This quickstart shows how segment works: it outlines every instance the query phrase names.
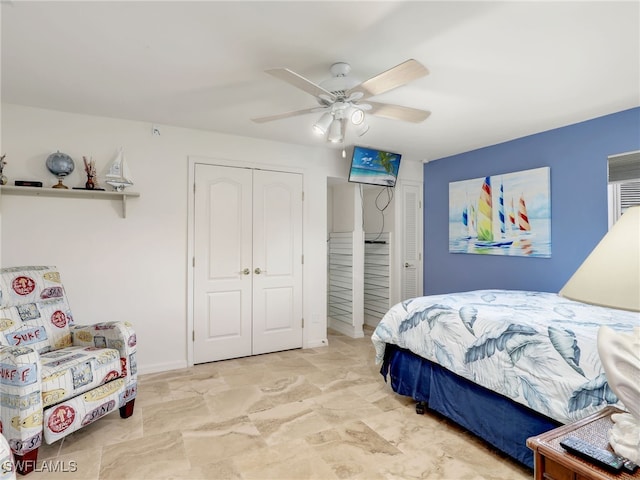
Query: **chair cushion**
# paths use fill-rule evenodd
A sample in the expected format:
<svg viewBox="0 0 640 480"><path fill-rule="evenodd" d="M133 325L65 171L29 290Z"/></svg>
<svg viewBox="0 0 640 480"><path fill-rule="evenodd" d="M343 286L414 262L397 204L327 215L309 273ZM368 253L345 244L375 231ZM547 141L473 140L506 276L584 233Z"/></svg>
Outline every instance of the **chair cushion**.
<svg viewBox="0 0 640 480"><path fill-rule="evenodd" d="M44 439L48 445L114 411L125 403L122 399L125 395L126 387L124 378L119 378L101 386L44 410L43 424L44 430Z"/></svg>
<svg viewBox="0 0 640 480"><path fill-rule="evenodd" d="M28 346L41 353L73 345L70 330L71 317L68 304L64 298L55 299L30 303L8 307L0 308L0 345L13 346Z"/></svg>
<svg viewBox="0 0 640 480"><path fill-rule="evenodd" d="M45 408L88 391L98 386L119 377L121 373L121 362L119 353L116 349L74 346L41 354L42 372L42 388L43 404Z"/></svg>
<svg viewBox="0 0 640 480"><path fill-rule="evenodd" d="M43 300L55 298L63 298L65 294L61 281L60 275L56 267L40 266L33 266L29 267L21 267L5 268L0 271L0 306L7 307L28 303L35 303Z"/></svg>

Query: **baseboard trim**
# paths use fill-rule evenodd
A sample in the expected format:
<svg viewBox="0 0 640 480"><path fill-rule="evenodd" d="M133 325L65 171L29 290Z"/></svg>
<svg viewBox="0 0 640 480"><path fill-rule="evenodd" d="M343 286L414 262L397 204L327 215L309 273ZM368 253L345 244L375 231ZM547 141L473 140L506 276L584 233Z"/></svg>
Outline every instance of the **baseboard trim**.
<svg viewBox="0 0 640 480"><path fill-rule="evenodd" d="M364 337L364 332L362 331L362 327L358 328L341 321L332 318L328 318L328 324L330 328L336 331L352 338L360 338Z"/></svg>
<svg viewBox="0 0 640 480"><path fill-rule="evenodd" d="M168 371L188 368L188 365L186 361L181 362L173 362L153 364L154 365L139 366L138 371L138 375L144 375L149 374L160 373Z"/></svg>
<svg viewBox="0 0 640 480"><path fill-rule="evenodd" d="M314 348L324 347L328 346L328 342L327 337L323 339L315 340L311 342L306 343L303 347L303 349Z"/></svg>

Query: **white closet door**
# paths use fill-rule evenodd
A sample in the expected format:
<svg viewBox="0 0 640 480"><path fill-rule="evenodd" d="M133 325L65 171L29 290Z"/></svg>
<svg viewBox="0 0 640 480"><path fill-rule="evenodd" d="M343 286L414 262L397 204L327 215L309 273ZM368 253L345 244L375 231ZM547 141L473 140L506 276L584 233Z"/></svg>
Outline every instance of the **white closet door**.
<svg viewBox="0 0 640 480"><path fill-rule="evenodd" d="M302 175L283 172L256 170L254 173L253 222L253 354L257 354L302 347Z"/></svg>
<svg viewBox="0 0 640 480"><path fill-rule="evenodd" d="M246 169L197 164L195 168L195 196L194 247L195 257L194 280L194 363L200 363L250 355L252 342L252 170Z"/></svg>
<svg viewBox="0 0 640 480"><path fill-rule="evenodd" d="M195 168L194 275L194 364L302 347L302 175L291 173L197 164Z"/></svg>
<svg viewBox="0 0 640 480"><path fill-rule="evenodd" d="M422 228L421 189L419 185L404 184L401 186L402 204L402 231L403 235L402 250L401 299L404 300L422 295Z"/></svg>

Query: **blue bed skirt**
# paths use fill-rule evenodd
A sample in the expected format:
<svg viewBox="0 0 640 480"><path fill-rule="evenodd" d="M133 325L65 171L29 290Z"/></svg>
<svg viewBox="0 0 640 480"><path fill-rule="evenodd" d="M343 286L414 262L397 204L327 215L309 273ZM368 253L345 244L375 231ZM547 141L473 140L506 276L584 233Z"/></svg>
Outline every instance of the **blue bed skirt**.
<svg viewBox="0 0 640 480"><path fill-rule="evenodd" d="M558 427L559 423L455 374L442 367L394 345L386 344L385 357L380 372L386 380L390 377L392 390L399 394L410 397L419 402L424 402L431 409L445 416L524 465L533 468L533 453L526 445L526 439Z"/></svg>

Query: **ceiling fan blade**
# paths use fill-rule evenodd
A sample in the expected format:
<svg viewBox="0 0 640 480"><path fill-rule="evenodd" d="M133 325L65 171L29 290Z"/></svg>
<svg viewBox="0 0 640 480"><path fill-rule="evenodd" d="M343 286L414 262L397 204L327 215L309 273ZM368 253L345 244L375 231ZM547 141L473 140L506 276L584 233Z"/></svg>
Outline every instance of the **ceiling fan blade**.
<svg viewBox="0 0 640 480"><path fill-rule="evenodd" d="M293 86L302 90L312 95L317 98L321 98L321 96L328 97L332 103L336 99L335 95L316 84L296 73L286 68L277 68L266 70L266 73L286 82Z"/></svg>
<svg viewBox="0 0 640 480"><path fill-rule="evenodd" d="M293 111L283 113L269 116L253 118L251 120L256 123L263 123L286 118L296 116L312 113L320 111L325 110L326 107L314 107L310 108Z"/></svg>
<svg viewBox="0 0 640 480"><path fill-rule="evenodd" d="M426 76L430 71L419 62L413 59L410 59L402 63L365 81L346 92L349 96L353 92L362 92L364 98L378 95L408 83L419 78Z"/></svg>
<svg viewBox="0 0 640 480"><path fill-rule="evenodd" d="M423 122L431 113L429 111L396 105L368 101L372 108L369 110L368 114L386 118L405 121L415 123Z"/></svg>
<svg viewBox="0 0 640 480"><path fill-rule="evenodd" d="M361 99L362 99L364 95L363 92L359 91L353 91L355 92L351 92L345 100L347 102L356 102Z"/></svg>

